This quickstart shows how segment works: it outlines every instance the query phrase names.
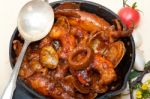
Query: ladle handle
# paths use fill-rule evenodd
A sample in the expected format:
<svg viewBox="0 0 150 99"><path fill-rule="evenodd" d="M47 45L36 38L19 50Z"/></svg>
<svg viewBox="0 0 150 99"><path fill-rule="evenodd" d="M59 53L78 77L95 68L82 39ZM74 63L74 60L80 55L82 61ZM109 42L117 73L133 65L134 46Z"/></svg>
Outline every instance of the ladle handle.
<svg viewBox="0 0 150 99"><path fill-rule="evenodd" d="M14 68L11 74L11 76L7 85L0 99L12 99L13 93L16 87L16 82L17 78L20 68L20 67L22 63L23 58L27 48L30 43L29 41L25 41L25 42L22 49L20 54L18 58Z"/></svg>

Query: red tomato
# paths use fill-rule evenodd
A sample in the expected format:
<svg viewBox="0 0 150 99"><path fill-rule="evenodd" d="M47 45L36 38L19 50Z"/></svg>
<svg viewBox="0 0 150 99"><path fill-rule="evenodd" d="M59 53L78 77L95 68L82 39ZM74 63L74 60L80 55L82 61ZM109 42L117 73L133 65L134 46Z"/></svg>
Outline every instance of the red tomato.
<svg viewBox="0 0 150 99"><path fill-rule="evenodd" d="M120 10L118 13L119 16L122 20L127 26L127 27L131 27L134 21L134 26L135 28L138 24L140 19L140 16L139 12L135 9L131 7L124 7L121 9Z"/></svg>

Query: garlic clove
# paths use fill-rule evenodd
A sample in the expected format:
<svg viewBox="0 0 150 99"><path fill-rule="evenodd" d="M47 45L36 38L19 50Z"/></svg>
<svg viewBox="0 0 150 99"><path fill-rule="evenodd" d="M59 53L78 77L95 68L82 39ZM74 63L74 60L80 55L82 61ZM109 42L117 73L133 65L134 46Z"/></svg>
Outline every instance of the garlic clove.
<svg viewBox="0 0 150 99"><path fill-rule="evenodd" d="M134 30L132 34L135 44L135 47L138 48L142 45L142 38L139 32L135 30Z"/></svg>
<svg viewBox="0 0 150 99"><path fill-rule="evenodd" d="M134 69L138 71L144 71L145 60L141 51L137 49L136 50L136 54L134 66Z"/></svg>
<svg viewBox="0 0 150 99"><path fill-rule="evenodd" d="M150 73L147 73L147 75L146 73L142 79L142 83L144 83L149 80L150 80Z"/></svg>

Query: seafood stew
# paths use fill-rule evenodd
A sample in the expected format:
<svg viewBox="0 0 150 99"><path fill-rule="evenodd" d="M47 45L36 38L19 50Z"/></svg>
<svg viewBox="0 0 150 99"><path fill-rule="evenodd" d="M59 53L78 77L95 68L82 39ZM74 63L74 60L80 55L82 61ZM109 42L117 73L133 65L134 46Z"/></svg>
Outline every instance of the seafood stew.
<svg viewBox="0 0 150 99"><path fill-rule="evenodd" d="M83 11L78 3L65 3L56 7L55 10L56 21L51 31L45 38L38 42L31 44L28 49L25 56L19 75L20 79L24 81L30 87L40 94L48 97L64 99L85 99L89 98L92 99L98 96L104 95L106 93L112 92L119 89L122 85L124 81L122 80L125 76L121 77L125 71L120 71L120 66L118 65L122 59L123 61L125 57L130 57L125 53L129 50L126 49L133 49L127 47L132 45L124 43L131 39L130 37L125 38L123 37L130 36L132 29L122 29L124 28L118 19L114 18L112 21L113 25L97 15L87 11ZM17 57L23 44L21 38L16 37L18 38L13 40L13 49ZM75 14L69 14L73 12ZM128 61L133 61L132 59ZM121 64L126 64L121 62Z"/></svg>

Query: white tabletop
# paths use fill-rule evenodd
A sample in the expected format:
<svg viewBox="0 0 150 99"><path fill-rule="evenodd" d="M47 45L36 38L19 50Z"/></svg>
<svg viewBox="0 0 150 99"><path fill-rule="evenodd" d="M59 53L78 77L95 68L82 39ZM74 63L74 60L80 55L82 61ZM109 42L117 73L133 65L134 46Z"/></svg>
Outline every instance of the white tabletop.
<svg viewBox="0 0 150 99"><path fill-rule="evenodd" d="M11 69L9 61L9 43L11 36L13 32L16 27L18 13L23 5L30 0L0 0L0 95L3 90L5 85L8 80L11 73ZM137 1L138 7L142 12L143 10L143 14L141 14L141 20L139 26L135 31L136 32L134 33L139 32L142 38L143 42L141 47L140 48L144 53L144 57L146 61L150 60L150 29L149 25L150 21L150 9L149 11L150 5L150 0L129 0L127 1L132 1L128 4L134 3L132 2ZM118 11L122 6L122 0L91 0L91 1L99 3L109 8L115 12L117 13ZM57 1L55 0L50 0L50 2Z"/></svg>

